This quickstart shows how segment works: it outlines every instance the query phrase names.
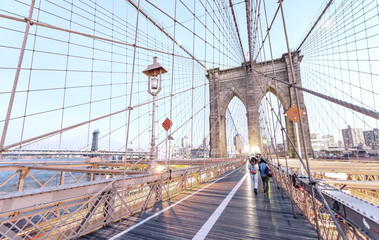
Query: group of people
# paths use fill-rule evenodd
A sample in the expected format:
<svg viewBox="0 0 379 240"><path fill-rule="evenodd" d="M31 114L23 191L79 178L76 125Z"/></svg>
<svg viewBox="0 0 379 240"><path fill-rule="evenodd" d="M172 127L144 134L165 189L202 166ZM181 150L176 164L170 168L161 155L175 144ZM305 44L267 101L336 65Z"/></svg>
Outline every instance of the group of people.
<svg viewBox="0 0 379 240"><path fill-rule="evenodd" d="M264 159L259 155L255 156L252 156L249 160L249 164L250 162L249 168L251 175L254 188L254 194L257 195L258 193L258 170L261 177L263 185L264 194L268 195L269 187L269 183L268 185L271 170L270 169L265 159Z"/></svg>

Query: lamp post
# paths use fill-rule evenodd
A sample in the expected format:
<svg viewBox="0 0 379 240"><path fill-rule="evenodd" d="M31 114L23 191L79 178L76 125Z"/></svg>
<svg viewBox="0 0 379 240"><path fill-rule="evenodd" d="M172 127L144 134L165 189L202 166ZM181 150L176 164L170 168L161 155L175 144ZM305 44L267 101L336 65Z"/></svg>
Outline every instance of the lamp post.
<svg viewBox="0 0 379 240"><path fill-rule="evenodd" d="M166 73L167 71L157 62L157 58L156 55L153 59L153 64L149 65L148 66L143 72L144 74L148 76L148 93L153 96L152 122L152 135L151 142L150 161L148 165L148 173L154 173L154 171L156 166L155 159L156 161L155 142L155 108L156 106L155 101L156 97L161 90L162 88L162 74Z"/></svg>

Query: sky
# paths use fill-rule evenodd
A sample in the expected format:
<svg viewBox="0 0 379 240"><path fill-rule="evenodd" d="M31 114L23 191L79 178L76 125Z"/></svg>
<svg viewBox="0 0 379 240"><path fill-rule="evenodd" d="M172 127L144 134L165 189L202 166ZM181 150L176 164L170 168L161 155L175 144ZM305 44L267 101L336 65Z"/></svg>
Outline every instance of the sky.
<svg viewBox="0 0 379 240"><path fill-rule="evenodd" d="M102 149L123 150L126 144L135 149L148 149L151 132L151 107L152 98L147 92L147 78L142 72L152 61L153 56L158 56L158 60L168 72L163 76L162 89L159 95L156 119L157 141L161 146L166 134L160 125L168 116L174 123L172 130L175 146L180 146L180 140L185 136L191 137L193 146L200 146L205 138L209 138L209 105L210 101L205 70L219 67L223 69L240 66L248 49L245 6L244 1L233 1L244 52L239 51L239 43L234 33L234 21L219 9L230 9L225 1L151 1L157 8L145 1L141 0L141 8L157 25L153 24L140 14L138 20L135 8L124 0L102 1L58 1L42 0L36 2L33 20L77 32L71 33L34 25L30 29L8 130L5 145L14 143L120 111L121 113L100 119L28 146L35 148L66 148L87 149L91 142L92 131L100 129L100 145ZM0 17L0 79L2 87L0 91L0 133L2 134L11 91L14 80L25 28L25 23ZM296 49L327 1L293 0L283 2L290 49ZM319 87L321 92L328 88L327 83L337 76L318 74L329 70L319 68L305 57L304 74L312 76L309 88ZM270 30L274 58L280 58L287 50L280 13ZM2 0L0 4L0 14L23 19L28 15L29 3L10 0ZM278 5L277 1L266 0L268 22L272 19ZM313 59L325 46L316 41L314 46L322 46L316 51L310 46L304 47L304 52ZM324 33L338 25L330 21L322 28ZM338 11L338 3L328 12L327 17ZM175 38L176 44L160 30L157 26ZM310 100L309 106L328 104ZM134 105L130 118L125 109ZM93 35L107 40L95 39L80 34ZM361 124L367 129L376 124ZM256 61L265 60L263 52ZM351 81L346 84L352 88L355 83ZM265 57L270 58L267 45ZM326 128L314 127L313 132ZM180 24L174 24L172 18L176 18ZM374 81L375 75L371 74L370 83ZM338 92L338 87L334 86L333 92ZM376 93L370 93L374 98L376 103ZM347 123L336 124L339 128ZM366 21L373 26L378 23ZM336 36L329 34L328 39ZM348 100L355 100L351 95ZM313 76L324 76L318 79ZM189 54L195 57L194 61Z"/></svg>

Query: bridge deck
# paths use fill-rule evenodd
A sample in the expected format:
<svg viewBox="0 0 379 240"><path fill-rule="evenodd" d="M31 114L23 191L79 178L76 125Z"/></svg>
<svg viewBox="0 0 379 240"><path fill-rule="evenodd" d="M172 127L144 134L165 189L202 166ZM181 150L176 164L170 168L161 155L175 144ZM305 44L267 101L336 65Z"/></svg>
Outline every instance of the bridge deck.
<svg viewBox="0 0 379 240"><path fill-rule="evenodd" d="M171 202L165 202L136 215L120 223L114 224L82 237L82 239L106 239L118 236L116 239L202 239L246 239L317 239L317 235L305 218L298 213L298 220L292 217L290 202L287 196L282 199L280 190L276 189L271 178L270 187L269 197L264 196L260 181L259 186L258 196L254 196L250 174L245 178L244 177L247 172L247 167L242 167L212 184L208 183L172 199ZM241 184L237 191L236 185ZM227 206L222 212L222 206ZM231 196L235 188L235 194Z"/></svg>

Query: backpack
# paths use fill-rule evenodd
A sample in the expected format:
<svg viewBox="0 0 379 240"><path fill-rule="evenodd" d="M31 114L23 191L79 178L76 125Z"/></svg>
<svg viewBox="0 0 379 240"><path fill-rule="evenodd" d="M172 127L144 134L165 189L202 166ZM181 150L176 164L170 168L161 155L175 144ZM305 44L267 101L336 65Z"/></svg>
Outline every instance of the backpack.
<svg viewBox="0 0 379 240"><path fill-rule="evenodd" d="M255 170L255 166L254 168L252 164L251 166L253 167L250 167L250 173L254 175L257 173L256 168Z"/></svg>
<svg viewBox="0 0 379 240"><path fill-rule="evenodd" d="M271 170L267 164L266 165L265 174L269 177L273 177L273 174Z"/></svg>

